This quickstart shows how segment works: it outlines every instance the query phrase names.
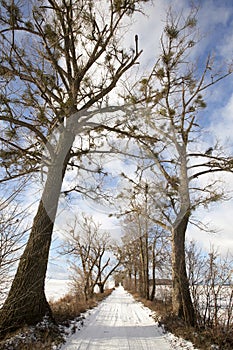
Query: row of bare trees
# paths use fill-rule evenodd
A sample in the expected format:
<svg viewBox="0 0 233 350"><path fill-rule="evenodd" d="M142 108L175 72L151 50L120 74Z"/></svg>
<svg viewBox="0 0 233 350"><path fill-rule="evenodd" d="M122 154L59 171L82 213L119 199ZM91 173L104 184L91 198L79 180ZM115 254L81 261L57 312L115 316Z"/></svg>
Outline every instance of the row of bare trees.
<svg viewBox="0 0 233 350"><path fill-rule="evenodd" d="M196 325L196 317L190 293L189 282L186 269L185 244L187 229L194 219L195 210L224 198L223 190L216 177L212 179L207 175L225 171L232 172L233 158L216 145L208 149L199 147L202 136L202 128L206 104L204 96L206 91L224 78L231 74L232 68L226 65L224 72L217 71L212 57L208 56L204 62L196 62L203 69L197 69L196 65L188 61L189 57L199 38L196 29L196 13L192 10L188 17L176 16L172 12L168 12L166 25L161 40L161 53L150 74L141 80L140 88L130 92L128 99L136 101L141 101L128 117L127 124L136 134L141 133L154 138L154 140L143 138L134 139L136 149L138 145L138 153L134 152L140 159L135 175L123 176L128 179L130 191L136 199L136 203L145 207L150 206L149 218L156 225L170 232L171 238L172 252L171 256L173 289L172 294L173 313L184 319L187 325ZM132 207L129 211L135 212L136 208ZM201 223L195 222L201 228ZM146 198L142 198L146 192Z"/></svg>
<svg viewBox="0 0 233 350"><path fill-rule="evenodd" d="M162 228L152 222L149 214L151 209L147 198L144 203L137 203L135 196L131 200L131 204L128 208L129 213L125 215L122 225L123 230L122 243L123 258L122 262L123 268L125 274L124 281L128 288L139 292L142 297L152 300L154 300L156 287L156 282L159 276L167 277L171 277L171 271L170 267L171 263L171 250L170 237L169 233ZM146 191L143 196L147 196L147 186Z"/></svg>
<svg viewBox="0 0 233 350"><path fill-rule="evenodd" d="M191 293L199 327L224 327L226 332L230 332L233 322L233 288L232 284L233 270L233 262L232 255L228 254L223 257L213 246L208 254L202 251L195 242L191 242L187 247L187 267Z"/></svg>
<svg viewBox="0 0 233 350"><path fill-rule="evenodd" d="M30 173L43 174L44 187L27 244L23 253L8 296L0 312L0 336L25 324L31 324L41 320L47 313L52 319L52 313L43 291L52 236L62 185L66 186L64 190L65 195L104 198L103 185L107 175L103 163L117 154L136 159L138 164L135 176L124 176L135 203L131 207L132 198L126 199L127 211L141 227L137 233L139 260L135 273L141 276L143 291L148 298L148 284L149 267L157 262L155 251L157 233L164 229L171 236L173 293L172 300L174 313L185 320L188 325L195 325L196 318L190 293L185 258L185 240L187 227L196 208L220 199L222 194L214 181L203 187L199 179L209 173L232 170L233 162L231 156L214 147L211 152L199 148L196 141L203 125L199 116L203 118L205 105L204 92L219 81L231 74L231 68L226 65L223 72L216 71L212 57L208 56L204 62L198 62L198 67L189 60L189 56L198 41L196 29L196 13L193 9L188 16L175 15L169 10L161 42L161 53L152 70L133 87L121 91L121 104L110 105L111 93L120 82L125 73L137 63L142 52L138 46L138 35L135 36L135 48L124 48L122 38L126 23L130 21L135 12L141 12L144 0L112 0L95 2L87 0L32 0L26 8L16 1L5 0L0 4L0 41L2 49L0 56L1 100L0 120L3 126L1 137L2 182L12 181ZM100 285L106 280L102 273L107 261L101 260L102 248L85 242L79 232L70 239L77 240L78 255L84 271L86 264L93 265L92 276L87 273L84 277L87 294L92 288L94 278ZM91 249L91 259L85 257L86 249ZM146 206L146 210L138 209L138 205ZM149 230L153 222L157 228Z"/></svg>
<svg viewBox="0 0 233 350"><path fill-rule="evenodd" d="M66 238L63 251L63 254L68 254L72 273L73 287L75 294L85 298L86 301L93 296L96 286L98 286L100 292L103 293L106 283L117 269L121 263L121 254L120 249L110 236L110 234L102 230L100 225L94 222L93 218L89 216L83 215L82 218L76 219L68 229L66 232Z"/></svg>

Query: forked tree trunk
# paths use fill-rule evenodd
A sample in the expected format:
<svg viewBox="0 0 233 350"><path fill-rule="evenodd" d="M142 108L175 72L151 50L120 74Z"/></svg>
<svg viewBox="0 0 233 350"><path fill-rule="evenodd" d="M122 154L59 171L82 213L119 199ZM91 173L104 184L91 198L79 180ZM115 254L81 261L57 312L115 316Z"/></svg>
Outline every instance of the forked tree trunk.
<svg viewBox="0 0 233 350"><path fill-rule="evenodd" d="M45 315L52 317L52 313L44 292L44 287L49 253L53 229L61 187L68 161L68 155L74 139L74 136L65 131L60 138L56 153L50 165L42 197L40 201L37 213L35 217L29 239L23 254L20 259L19 265L8 296L0 312L0 336L2 337L7 333L21 327L26 324L30 325L42 320Z"/></svg>
<svg viewBox="0 0 233 350"><path fill-rule="evenodd" d="M189 288L189 284L187 276L186 268L185 255L185 235L188 223L189 218L189 214L185 214L179 221L177 220L172 233L172 262L173 284L173 288L172 301L173 311L175 315L183 319L188 326L195 326L195 314Z"/></svg>
<svg viewBox="0 0 233 350"><path fill-rule="evenodd" d="M99 289L99 293L102 293L100 294L104 293L104 283L103 282L99 282L98 285Z"/></svg>

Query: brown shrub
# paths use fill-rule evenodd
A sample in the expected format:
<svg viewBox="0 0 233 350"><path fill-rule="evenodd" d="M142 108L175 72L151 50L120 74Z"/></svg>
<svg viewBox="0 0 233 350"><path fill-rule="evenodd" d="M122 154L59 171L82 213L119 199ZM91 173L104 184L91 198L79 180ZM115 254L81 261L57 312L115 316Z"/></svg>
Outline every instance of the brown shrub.
<svg viewBox="0 0 233 350"><path fill-rule="evenodd" d="M53 302L49 302L55 319L57 323L63 323L63 324L70 320L71 320L79 316L87 310L92 308L96 306L98 302L99 302L109 295L112 291L112 289L108 289L110 290L107 290L103 293L95 293L92 298L87 301L83 298L81 300L80 296L69 294L61 298L57 301Z"/></svg>
<svg viewBox="0 0 233 350"><path fill-rule="evenodd" d="M131 293L136 300L142 302L146 306L155 312L154 318L159 324L163 324L165 330L170 332L179 337L192 342L198 349L203 350L209 350L213 349L212 345L216 345L219 350L233 350L233 327L227 329L223 327L209 327L203 328L197 327L195 328L187 327L183 321L172 314L172 307L171 303L165 303L161 300L157 300L151 301L144 299L137 293Z"/></svg>
<svg viewBox="0 0 233 350"><path fill-rule="evenodd" d="M32 327L25 327L14 333L9 334L6 339L0 342L0 350L37 350L51 350L53 345L60 344L64 341L63 337L58 325L46 319ZM71 321L87 310L96 306L98 302L102 300L112 292L112 290L108 290L101 294L94 294L92 299L86 302L74 295L68 294L57 301L51 302L50 303L56 323L62 325L69 327L71 323Z"/></svg>

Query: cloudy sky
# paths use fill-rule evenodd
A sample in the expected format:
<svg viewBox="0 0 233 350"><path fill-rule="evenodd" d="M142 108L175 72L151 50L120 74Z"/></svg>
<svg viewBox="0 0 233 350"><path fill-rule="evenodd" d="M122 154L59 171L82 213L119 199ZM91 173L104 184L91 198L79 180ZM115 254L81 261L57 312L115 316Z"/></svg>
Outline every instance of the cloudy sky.
<svg viewBox="0 0 233 350"><path fill-rule="evenodd" d="M194 52L194 58L205 57L210 53L214 54L219 66L223 65L233 59L233 0L201 0L199 4L198 25L202 39ZM132 28L128 29L124 40L126 45L134 45L134 36L138 33L140 49L144 49L140 60L140 64L135 72L138 76L149 71L155 62L160 52L160 37L165 24L166 12L170 4L177 12L188 13L191 2L197 4L197 1L179 0L156 0L151 4L145 6L145 16L136 14ZM202 233L194 226L189 226L188 237L197 241L203 248L209 250L212 243L225 255L228 249L233 253L233 239L232 224L233 202L232 198L233 184L233 174L222 175L226 190L229 194L229 201L211 206L208 210L201 209L196 212L196 218L205 224L209 223L211 228L215 229L215 234ZM233 78L229 77L213 87L215 88L209 92L207 98L206 118L207 122L205 126L206 134L205 146L209 146L216 137L228 152L233 154ZM69 278L70 272L67 266L65 257L61 257L58 253L61 248L61 232L66 224L75 213L84 211L93 215L96 220L102 224L102 229L110 231L113 237L117 237L120 232L120 225L116 218L109 218L110 209L97 205L87 199L77 203L73 203L66 211L65 217L61 206L56 223L48 271L48 279L54 278L63 280ZM122 170L123 163L120 158L108 163L109 169ZM129 171L133 165L129 164Z"/></svg>

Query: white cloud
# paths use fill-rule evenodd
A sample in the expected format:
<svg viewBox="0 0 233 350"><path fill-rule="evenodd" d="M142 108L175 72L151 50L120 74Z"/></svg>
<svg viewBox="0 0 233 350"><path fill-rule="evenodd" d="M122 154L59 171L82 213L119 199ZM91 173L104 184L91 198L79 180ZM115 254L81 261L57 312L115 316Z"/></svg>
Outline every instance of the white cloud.
<svg viewBox="0 0 233 350"><path fill-rule="evenodd" d="M232 223L232 216L233 200L221 203L219 203L209 210L200 209L196 215L201 222L204 223L209 224L209 228L217 231L214 233L208 233L200 230L194 226L190 225L188 231L188 238L197 241L206 251L210 250L211 246L214 246L220 253L224 255L228 253L228 252L233 253L233 241L232 236L233 232Z"/></svg>
<svg viewBox="0 0 233 350"><path fill-rule="evenodd" d="M224 1L218 2L217 2L213 0L206 0L201 3L199 14L200 12L199 19L200 23L203 29L207 30L211 34L215 29L216 25L220 24L224 26L226 26L230 17L232 10Z"/></svg>
<svg viewBox="0 0 233 350"><path fill-rule="evenodd" d="M164 24L163 22L164 16L164 1L160 0L151 5L151 2L143 8L145 15L137 14L134 18L134 24L129 29L125 39L125 43L134 48L135 46L134 38L136 33L139 37L139 50L144 50L139 60L140 64L140 72L146 71L150 70L154 63L156 58L160 51L159 42Z"/></svg>
<svg viewBox="0 0 233 350"><path fill-rule="evenodd" d="M223 108L219 109L214 113L210 127L210 132L211 130L223 144L223 145L229 149L229 147L233 147L233 140L232 136L233 126L233 92L227 103Z"/></svg>

